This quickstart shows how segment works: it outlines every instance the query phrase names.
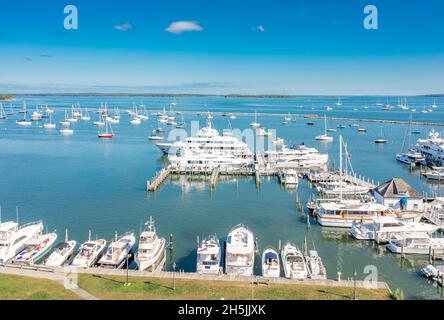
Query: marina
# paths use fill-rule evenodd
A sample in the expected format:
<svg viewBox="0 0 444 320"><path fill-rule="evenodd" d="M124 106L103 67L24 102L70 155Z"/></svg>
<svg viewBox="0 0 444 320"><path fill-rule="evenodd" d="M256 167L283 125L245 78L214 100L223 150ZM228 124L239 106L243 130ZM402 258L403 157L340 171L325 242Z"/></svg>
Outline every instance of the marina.
<svg viewBox="0 0 444 320"><path fill-rule="evenodd" d="M213 117L211 126L221 132L228 126L221 114L236 113L232 128L247 128L254 119L254 110L257 109L257 122L268 128L277 128L278 137L284 138L284 150L251 150L249 166L231 172L228 167L203 166L171 168L148 196L144 184L171 165L156 145L146 138L158 127L157 118L150 113L163 109L152 107L156 100L146 104L151 117L139 126L131 126L124 110L130 109L131 103L126 103L127 107L121 107L121 123L113 126L114 140L97 139L97 128L81 120L70 125L76 133L70 137L62 137L34 124L28 128L15 127L14 118L24 117L18 113L3 123L0 143L6 153L2 160L2 167L15 174L6 175L4 182L13 185L25 174L35 178L24 190L37 200L37 193L31 189L37 185L58 186L55 199L38 198L35 214L25 201L5 188L0 189L3 208L3 220L13 220L12 210L17 204L22 208L21 221L44 220L51 229L64 230L69 223L70 239L75 239L80 246L89 228L95 230L90 242L105 237L106 245L97 247L97 252L105 253L116 228L126 230L136 229L151 214L155 217L159 235L166 238L174 233L174 258L170 258L167 247L164 270L171 273L173 260L179 269L193 275L197 268L196 235L204 238L213 233L226 235L219 239L221 249L230 229L238 223L245 223L253 233L257 249L252 273L259 277L262 273L262 255L266 246L272 246L280 253L278 241L289 242L302 249L305 236L314 242L327 274L327 279L336 279L339 271L345 279L352 276L354 268L361 270L364 265L372 263L372 255L376 254L384 266L379 276L393 288L402 288L406 294L434 297L435 293L420 277L413 279L411 275L419 269L413 266L399 271L398 257L387 252L379 254L370 244L340 237L343 232L350 234L351 230L336 231L317 225L315 219L311 218L309 232L305 212L303 221L295 203L297 198L304 206L313 195L320 196L316 187L323 182L339 182L337 142L327 145L316 142L315 138L324 128L324 116L314 120L315 126L307 127L296 111L290 113L297 120L284 125L280 122L289 112L284 110L281 117L269 115L257 106L243 116L241 107L218 112L218 105L250 103L214 99L197 117L197 103L190 97L187 102L178 101L176 108L185 114L187 121L199 121L205 128L209 108ZM380 149L372 143L380 134L380 124L373 126L369 123L367 127L367 143L361 142L357 130L347 127L330 133L336 142L343 135L353 162L353 173L350 168L342 175L343 182L367 186L367 193L395 176L410 182L420 194L442 194L439 184L431 184L416 171L396 161L395 156L402 146L389 143ZM60 98L39 103L51 106L53 124L64 118L64 109L70 110L70 105L58 106ZM401 141L405 133L405 125L383 128L388 141ZM16 157L24 152L33 154L34 165L22 164L19 169L11 170ZM62 194L71 194L82 201L71 201L69 206L63 206L63 220L57 216L67 198ZM301 164L301 158L308 156L319 162L311 168ZM101 203L92 218L88 218L87 204ZM79 102L93 114L96 100ZM109 111L119 104L125 106L125 98L117 99L114 103L108 98ZM297 177L297 183L279 184L280 177ZM119 190L108 204L99 199L114 190ZM27 97L28 110L34 110L34 98ZM94 175L97 180L89 186L87 175ZM296 156L298 165L289 165L287 160ZM168 126L165 122L163 135L168 142ZM384 170L375 170L374 163L384 164ZM137 267L136 263L129 261L131 274ZM340 124L327 118L329 126L336 127ZM66 179L70 180L69 188L59 183ZM432 129L420 127L424 136ZM182 104L187 104L190 110L180 110ZM330 194L329 199L339 198L339 194ZM343 109L347 104L347 98L342 97ZM318 259L312 253L313 266ZM364 194L355 196L364 199L369 195ZM337 263L332 253L341 257ZM105 268L93 267L99 273ZM50 150L58 150L57 157ZM310 256L301 252L303 259ZM59 158L63 159L63 167L59 163ZM311 268L306 266L308 276ZM171 101L165 98L164 105ZM80 250L76 248L74 258ZM50 167L52 174L46 174ZM260 188L254 188L258 181ZM398 116L408 118L407 114ZM351 194L344 197L356 197Z"/></svg>

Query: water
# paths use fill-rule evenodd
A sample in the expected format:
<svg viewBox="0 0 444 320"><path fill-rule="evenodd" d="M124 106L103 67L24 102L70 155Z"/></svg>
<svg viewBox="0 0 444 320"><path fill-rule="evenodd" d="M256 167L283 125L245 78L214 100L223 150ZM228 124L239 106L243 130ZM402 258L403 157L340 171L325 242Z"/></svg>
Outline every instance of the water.
<svg viewBox="0 0 444 320"><path fill-rule="evenodd" d="M196 238L215 233L222 239L232 227L239 223L244 223L253 230L261 250L268 245L278 246L278 241L290 240L301 247L306 234L310 249L314 245L321 255L326 266L329 278L335 278L340 270L343 279L351 277L356 269L359 279L365 278L364 266L377 265L379 280L387 281L392 289L401 288L408 298L440 298L438 290L417 274L417 270L427 264L426 259L410 258L403 261L397 256L379 251L372 244L349 239L345 232L337 231L312 224L308 232L306 223L299 218L295 205L297 193L304 204L314 190L302 179L297 190L289 190L281 187L274 178L263 178L261 189L256 191L254 178L234 177L221 180L215 190L210 190L209 183L196 178L191 182L186 176L166 182L157 193L146 195L146 183L165 163L156 147L146 139L157 126L154 117L138 126L129 125L129 117L122 112L121 124L113 126L116 137L110 141L98 139L97 132L102 129L93 126L92 122L97 119L97 115L91 112L91 121L72 124L75 134L70 137L61 137L57 130L44 130L40 123L28 128L15 126L15 120L23 118L18 114L0 122L0 203L3 209L3 220L15 219L15 205L20 207L19 220L23 223L43 218L49 231L56 229L61 239L64 235L64 229L68 227L70 237L81 242L86 241L89 228L94 235L111 240L116 230L120 233L132 230L137 233L151 214L156 221L158 233L167 238L172 232L175 241L174 256L178 269L194 272ZM318 148L338 162L338 135L342 133L352 155L353 166L356 172L381 183L393 177L403 178L419 191L443 193L440 185L427 183L419 174L396 162L393 156L400 151L407 125L359 123L368 130L365 134L358 133L356 128L347 127L350 122L328 121L329 128L343 123L347 128L330 133L336 140L328 144L315 142L314 137L324 132L323 120L315 120L315 126L306 126L303 117L284 127L281 117L258 117L258 121L269 129L276 129L279 137L285 138L287 144L305 143ZM189 110L233 112L283 113L301 114L312 113L320 115L377 119L408 120L410 112L400 110L384 111L373 105L377 100L384 104L387 98L367 97L343 98L343 107L334 106L337 98L302 97L294 99L260 99L207 97L177 98L176 110ZM38 103L48 104L56 109L54 120L57 124L65 115L58 109L79 101L83 107L99 107L101 101L108 103L109 108L132 109L132 101L146 104L149 109L169 108L169 98L87 97L26 97L29 112ZM414 113L414 121L444 122L444 99L435 99L439 107L429 114ZM253 118L246 116L231 120L233 128L246 129ZM409 106L430 105L434 100L426 97L408 98ZM213 120L214 126L220 130L227 128L227 119L216 115ZM372 141L380 136L381 126L388 141L387 145L375 145ZM412 142L420 136L425 136L431 127L418 126L421 134L412 138ZM200 120L203 125L204 117L185 115L185 121ZM336 110L325 112L326 105L330 105ZM391 104L397 104L396 98L391 98Z"/></svg>

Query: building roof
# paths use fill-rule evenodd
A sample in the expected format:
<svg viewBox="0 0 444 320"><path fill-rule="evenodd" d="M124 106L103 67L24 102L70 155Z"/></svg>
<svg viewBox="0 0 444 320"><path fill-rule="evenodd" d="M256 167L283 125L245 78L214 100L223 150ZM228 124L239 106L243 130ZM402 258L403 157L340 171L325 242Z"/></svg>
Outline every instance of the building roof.
<svg viewBox="0 0 444 320"><path fill-rule="evenodd" d="M394 178L380 185L373 190L382 196L382 197L387 198L414 198L421 199L424 197L415 190L415 189L402 179L398 178Z"/></svg>

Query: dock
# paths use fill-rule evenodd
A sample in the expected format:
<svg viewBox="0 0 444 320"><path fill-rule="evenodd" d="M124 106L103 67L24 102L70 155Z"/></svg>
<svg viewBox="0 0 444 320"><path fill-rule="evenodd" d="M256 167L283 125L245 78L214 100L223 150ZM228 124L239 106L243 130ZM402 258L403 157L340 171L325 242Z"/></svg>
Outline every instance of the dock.
<svg viewBox="0 0 444 320"><path fill-rule="evenodd" d="M310 172L306 174L307 180L312 183L327 182L333 182L341 180L341 175L337 172L324 172L320 171L318 172ZM365 187L366 187L370 190L376 188L376 184L368 178L362 176L352 175L348 173L342 173L342 181Z"/></svg>
<svg viewBox="0 0 444 320"><path fill-rule="evenodd" d="M219 167L215 167L217 168L214 168L211 174L210 181L211 188L214 188L216 185L218 180L219 174Z"/></svg>
<svg viewBox="0 0 444 320"><path fill-rule="evenodd" d="M437 230L444 231L444 220L439 219L439 216L437 212L426 211L425 213L424 211L423 219L439 227L439 229Z"/></svg>
<svg viewBox="0 0 444 320"><path fill-rule="evenodd" d="M153 192L157 190L164 181L168 178L172 171L171 165L167 167L162 169L161 169L154 177L151 181L147 179L146 185L147 183L147 191L149 192Z"/></svg>

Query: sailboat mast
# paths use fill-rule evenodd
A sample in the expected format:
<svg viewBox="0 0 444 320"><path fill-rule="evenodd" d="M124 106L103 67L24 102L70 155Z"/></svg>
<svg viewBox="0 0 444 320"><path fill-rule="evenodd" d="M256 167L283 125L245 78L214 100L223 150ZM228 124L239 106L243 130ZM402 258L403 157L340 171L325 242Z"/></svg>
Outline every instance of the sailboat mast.
<svg viewBox="0 0 444 320"><path fill-rule="evenodd" d="M342 135L340 135L339 138L339 148L340 166L340 200L342 200Z"/></svg>

